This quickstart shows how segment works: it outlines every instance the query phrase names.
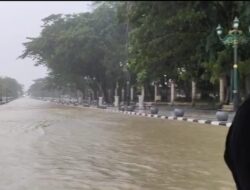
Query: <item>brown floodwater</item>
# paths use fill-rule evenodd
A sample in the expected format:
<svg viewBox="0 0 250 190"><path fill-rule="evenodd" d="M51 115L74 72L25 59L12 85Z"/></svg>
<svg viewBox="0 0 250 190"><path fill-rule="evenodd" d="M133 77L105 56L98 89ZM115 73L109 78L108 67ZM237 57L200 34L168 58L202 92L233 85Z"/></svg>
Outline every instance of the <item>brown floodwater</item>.
<svg viewBox="0 0 250 190"><path fill-rule="evenodd" d="M235 189L232 177L223 160L223 155L225 138L228 128L180 121L173 121L124 115L119 113L110 113L89 108L75 108L27 98L21 98L0 107L0 190L129 190L231 190Z"/></svg>

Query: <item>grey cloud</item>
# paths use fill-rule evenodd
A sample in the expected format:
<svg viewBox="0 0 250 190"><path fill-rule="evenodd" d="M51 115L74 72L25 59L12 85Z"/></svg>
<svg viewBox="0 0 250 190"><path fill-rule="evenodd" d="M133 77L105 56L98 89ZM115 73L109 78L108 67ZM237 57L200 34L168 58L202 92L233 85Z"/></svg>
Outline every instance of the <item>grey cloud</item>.
<svg viewBox="0 0 250 190"><path fill-rule="evenodd" d="M47 69L41 66L35 68L34 63L31 59L26 59L22 60L16 58L21 54L24 49L22 43L26 41L26 37L34 37L38 36L41 30L41 26L42 24L41 19L45 18L51 14L69 14L90 11L91 7L91 1L59 1L55 2L51 1L41 2L43 1L31 2L26 1L20 2L9 2L0 2L0 24L1 28L0 43L0 76L8 76L16 79L19 83L23 84L26 90L31 85L33 80L39 78L47 76Z"/></svg>

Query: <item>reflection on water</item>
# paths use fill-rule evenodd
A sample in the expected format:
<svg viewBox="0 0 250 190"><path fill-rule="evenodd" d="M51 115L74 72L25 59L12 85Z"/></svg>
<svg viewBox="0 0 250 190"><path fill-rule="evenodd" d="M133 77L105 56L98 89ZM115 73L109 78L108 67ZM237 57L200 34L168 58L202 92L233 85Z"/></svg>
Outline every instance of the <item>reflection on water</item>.
<svg viewBox="0 0 250 190"><path fill-rule="evenodd" d="M0 189L19 190L81 190L135 190L139 189L148 190L231 190L235 189L231 175L223 162L224 141L227 130L225 127L217 127L177 121L169 121L127 116L115 113L107 113L86 108L73 108L46 102L23 98L0 107L0 166L1 170Z"/></svg>

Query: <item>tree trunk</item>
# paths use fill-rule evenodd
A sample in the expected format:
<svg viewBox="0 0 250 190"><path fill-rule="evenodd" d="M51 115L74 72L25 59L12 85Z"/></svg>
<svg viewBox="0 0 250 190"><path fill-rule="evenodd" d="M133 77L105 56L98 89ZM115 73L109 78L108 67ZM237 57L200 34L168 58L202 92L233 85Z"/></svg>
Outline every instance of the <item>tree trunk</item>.
<svg viewBox="0 0 250 190"><path fill-rule="evenodd" d="M196 105L195 104L196 98L196 83L193 79L192 81L192 96L191 94L192 100L192 106Z"/></svg>
<svg viewBox="0 0 250 190"><path fill-rule="evenodd" d="M145 89L143 85L141 88L141 94L144 98L145 96Z"/></svg>
<svg viewBox="0 0 250 190"><path fill-rule="evenodd" d="M186 81L184 81L182 82L186 85L183 85L183 89L186 97L186 101L192 101L191 95L192 93L192 89L190 85L190 84L189 80L187 84Z"/></svg>
<svg viewBox="0 0 250 190"><path fill-rule="evenodd" d="M173 106L175 99L176 95L175 88L175 83L173 80L171 83L171 103Z"/></svg>
<svg viewBox="0 0 250 190"><path fill-rule="evenodd" d="M225 75L225 98L224 102L225 104L229 104L230 102L230 93L231 89L230 89L232 84L230 84L230 77L227 75Z"/></svg>
<svg viewBox="0 0 250 190"><path fill-rule="evenodd" d="M115 92L115 96L118 96L118 92L119 86L118 82L116 83Z"/></svg>
<svg viewBox="0 0 250 190"><path fill-rule="evenodd" d="M227 91L226 80L227 80L225 75L221 75L221 77L219 79L219 98L220 104L222 104L226 103Z"/></svg>
<svg viewBox="0 0 250 190"><path fill-rule="evenodd" d="M121 90L121 100L124 104L125 98L125 89L123 87Z"/></svg>
<svg viewBox="0 0 250 190"><path fill-rule="evenodd" d="M108 102L108 94L105 81L104 80L101 84L101 89L100 87L101 92L99 96L103 97L103 100L106 102Z"/></svg>
<svg viewBox="0 0 250 190"><path fill-rule="evenodd" d="M154 86L154 101L156 102L157 101L158 93L158 88L156 84Z"/></svg>
<svg viewBox="0 0 250 190"><path fill-rule="evenodd" d="M130 97L130 99L133 103L134 99L134 87L132 85L131 87L130 94L131 92Z"/></svg>

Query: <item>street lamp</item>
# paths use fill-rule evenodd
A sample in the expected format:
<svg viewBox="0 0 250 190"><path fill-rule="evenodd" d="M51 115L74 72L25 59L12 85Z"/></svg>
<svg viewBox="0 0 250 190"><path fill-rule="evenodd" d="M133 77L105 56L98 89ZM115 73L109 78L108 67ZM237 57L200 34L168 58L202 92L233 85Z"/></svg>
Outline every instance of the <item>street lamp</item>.
<svg viewBox="0 0 250 190"><path fill-rule="evenodd" d="M220 36L222 35L222 29L221 25L218 25L216 29L217 34L224 45L232 46L234 50L234 56L233 75L233 84L231 84L233 88L233 99L234 111L236 111L238 109L239 105L239 100L238 79L238 72L237 57L237 53L238 47L240 44L244 44L248 42L249 38L245 35L244 35L242 31L238 29L239 27L239 20L236 16L235 19L233 21L233 29L231 30L229 30L228 35L227 35L224 37Z"/></svg>
<svg viewBox="0 0 250 190"><path fill-rule="evenodd" d="M169 83L167 81L167 76L168 75L164 74L164 84L166 87L166 92L165 90L166 96L166 101L168 101L168 87Z"/></svg>
<svg viewBox="0 0 250 190"><path fill-rule="evenodd" d="M166 79L167 77L166 73L165 75L164 73L164 83L167 87L167 83L168 84Z"/></svg>

